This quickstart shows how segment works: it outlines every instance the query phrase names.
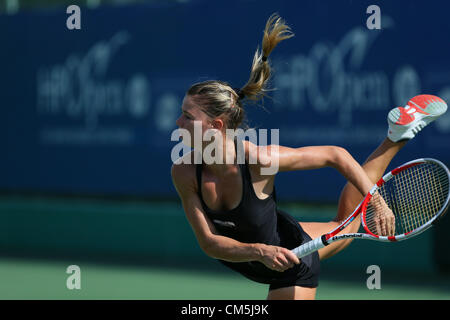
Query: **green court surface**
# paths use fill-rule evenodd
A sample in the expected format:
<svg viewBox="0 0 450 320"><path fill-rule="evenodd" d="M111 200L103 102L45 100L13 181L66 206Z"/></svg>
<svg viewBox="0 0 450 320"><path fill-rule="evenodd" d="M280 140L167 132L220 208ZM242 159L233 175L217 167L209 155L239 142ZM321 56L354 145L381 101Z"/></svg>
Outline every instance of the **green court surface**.
<svg viewBox="0 0 450 320"><path fill-rule="evenodd" d="M103 265L80 263L81 288L69 290L66 285L69 274L65 273L69 263L62 262L3 258L0 262L0 299L5 300L15 299L62 300L82 299L95 300L178 300L182 299L195 300L239 300L243 299L258 300L266 298L267 286L252 282L232 272L209 272L156 267L142 267ZM333 273L327 269L319 285L317 299L340 299L387 300L394 299L407 300L450 299L450 278L437 278L413 275L385 275L381 273L381 289L368 290L366 282L369 275L363 272L351 275L339 270L339 278L331 278L325 274Z"/></svg>
<svg viewBox="0 0 450 320"><path fill-rule="evenodd" d="M0 299L134 299L169 300L192 299L210 300L266 299L268 286L253 282L229 270L204 254L200 249L179 202L120 201L70 198L20 197L0 197ZM409 240L391 244L359 240L332 258L321 263L322 274L316 299L362 299L366 300L389 299L450 299L450 277L438 273L437 254L448 252L444 242L438 251L436 247L435 228ZM325 206L283 203L279 206L301 221L329 221L335 214L336 206ZM69 290L65 285L69 276L65 271L69 265L78 265L81 270L81 289ZM366 282L370 275L365 272L370 265L379 265L381 272L381 289L368 290Z"/></svg>

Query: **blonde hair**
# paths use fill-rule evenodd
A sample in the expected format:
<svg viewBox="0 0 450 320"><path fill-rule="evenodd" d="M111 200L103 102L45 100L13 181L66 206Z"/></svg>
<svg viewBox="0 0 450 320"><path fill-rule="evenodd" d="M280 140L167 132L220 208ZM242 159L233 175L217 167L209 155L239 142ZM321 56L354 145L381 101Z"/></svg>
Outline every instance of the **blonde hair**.
<svg viewBox="0 0 450 320"><path fill-rule="evenodd" d="M227 83L222 81L212 80L194 84L187 92L187 94L195 97L199 103L200 108L211 118L224 117L226 121L227 128L234 129L238 128L244 120L245 112L242 101L245 98L255 101L262 99L266 94L268 81L271 75L271 70L268 58L270 54L279 42L294 36L290 29L280 17L276 14L272 14L267 21L263 35L262 46L262 51L257 49L254 56L249 79L245 85L240 89L234 89Z"/></svg>

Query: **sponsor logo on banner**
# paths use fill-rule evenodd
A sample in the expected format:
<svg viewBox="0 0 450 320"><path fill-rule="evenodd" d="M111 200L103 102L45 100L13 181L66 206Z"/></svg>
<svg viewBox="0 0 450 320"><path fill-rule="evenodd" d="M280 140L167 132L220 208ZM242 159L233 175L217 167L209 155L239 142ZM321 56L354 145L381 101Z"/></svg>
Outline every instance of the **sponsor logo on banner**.
<svg viewBox="0 0 450 320"><path fill-rule="evenodd" d="M128 77L114 77L108 74L109 69L117 60L121 48L129 42L131 36L126 32L119 32L107 41L98 41L83 55L71 53L63 63L40 67L37 72L36 80L37 102L37 111L41 124L39 135L41 144L135 144L136 126L139 122L148 118L151 105L151 89L150 82L144 74L140 73L133 74Z"/></svg>
<svg viewBox="0 0 450 320"><path fill-rule="evenodd" d="M379 111L386 114L390 108L405 105L410 98L421 93L422 84L417 70L414 66L407 64L399 66L391 76L384 69L374 70L367 70L364 65L371 50L380 34L362 27L355 27L346 33L338 43L334 44L327 41L320 41L313 44L307 54L300 53L291 55L274 61L276 71L274 77L274 104L277 111L293 111L304 115L305 120L314 116L333 117L332 123L323 122L323 124L315 122L311 125L304 121L301 126L296 125L280 127L281 137L294 142L307 141L311 143L343 143L364 144L376 142L385 137L387 128L385 121L376 123L371 120L370 112ZM389 28L393 23L391 19L386 16L383 29ZM367 114L366 118L361 114ZM355 117L356 112L360 114Z"/></svg>

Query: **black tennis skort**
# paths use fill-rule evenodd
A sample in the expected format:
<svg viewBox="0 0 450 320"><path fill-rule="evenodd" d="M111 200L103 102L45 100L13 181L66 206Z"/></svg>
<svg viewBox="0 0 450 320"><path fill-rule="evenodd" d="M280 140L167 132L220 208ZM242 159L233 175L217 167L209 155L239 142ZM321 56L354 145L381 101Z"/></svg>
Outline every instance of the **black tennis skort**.
<svg viewBox="0 0 450 320"><path fill-rule="evenodd" d="M249 262L235 263L219 260L223 264L237 272L254 281L261 283L270 284L269 290L279 289L284 287L297 286L312 288L317 288L320 271L320 262L318 253L315 252L300 259L301 263L283 272L278 272L267 268L264 264L255 261ZM311 240L311 238L301 227L294 217L280 210L277 210L278 218L278 230L281 241L280 246L289 249L293 249L298 246Z"/></svg>

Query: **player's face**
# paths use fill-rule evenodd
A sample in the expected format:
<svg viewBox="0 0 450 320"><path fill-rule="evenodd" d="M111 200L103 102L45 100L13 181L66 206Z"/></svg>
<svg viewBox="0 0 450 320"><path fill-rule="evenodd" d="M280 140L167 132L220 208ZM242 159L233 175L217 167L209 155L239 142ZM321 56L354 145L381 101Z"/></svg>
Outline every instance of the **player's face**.
<svg viewBox="0 0 450 320"><path fill-rule="evenodd" d="M176 124L179 128L187 130L190 133L191 141L182 141L187 145L193 146L194 136L194 124L197 123L201 125L201 133L203 137L203 134L208 128L211 121L207 115L202 111L192 96L186 95L183 101L181 109L181 113L180 117L176 120Z"/></svg>

